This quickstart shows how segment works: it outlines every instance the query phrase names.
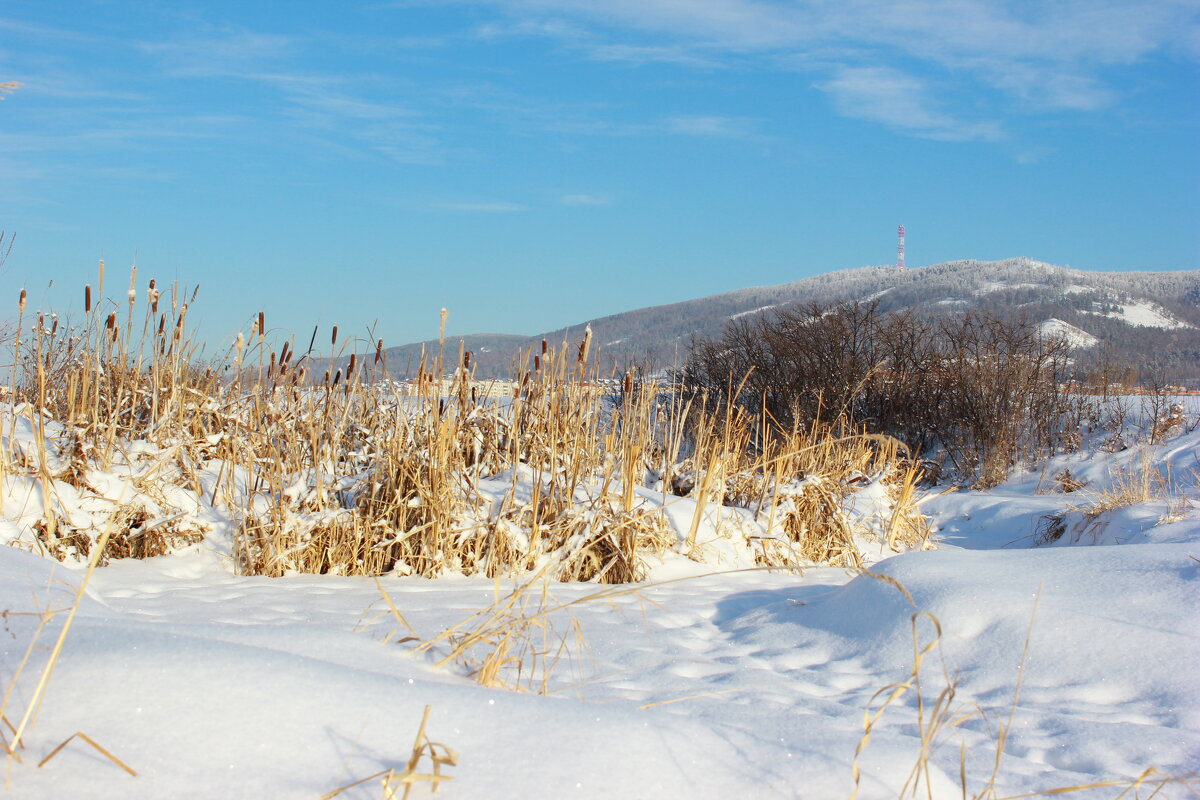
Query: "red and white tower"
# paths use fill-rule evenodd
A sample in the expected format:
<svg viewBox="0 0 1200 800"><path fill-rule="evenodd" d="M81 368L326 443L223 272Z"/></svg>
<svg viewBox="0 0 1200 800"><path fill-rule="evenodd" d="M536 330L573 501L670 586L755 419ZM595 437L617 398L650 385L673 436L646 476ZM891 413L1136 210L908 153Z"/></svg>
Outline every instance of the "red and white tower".
<svg viewBox="0 0 1200 800"><path fill-rule="evenodd" d="M905 229L904 225L900 225L898 229L898 251L897 267L900 269L905 269Z"/></svg>

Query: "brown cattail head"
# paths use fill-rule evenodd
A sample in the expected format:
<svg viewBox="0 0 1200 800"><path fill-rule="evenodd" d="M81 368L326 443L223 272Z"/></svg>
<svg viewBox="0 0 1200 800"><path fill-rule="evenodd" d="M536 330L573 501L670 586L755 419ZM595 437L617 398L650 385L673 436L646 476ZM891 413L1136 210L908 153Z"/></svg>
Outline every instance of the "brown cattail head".
<svg viewBox="0 0 1200 800"><path fill-rule="evenodd" d="M160 315L160 321L158 327L158 335L161 336L163 335L165 328L165 323L166 317L165 313Z"/></svg>
<svg viewBox="0 0 1200 800"><path fill-rule="evenodd" d="M539 372L541 364L541 356L535 355L534 358L534 370Z"/></svg>
<svg viewBox="0 0 1200 800"><path fill-rule="evenodd" d="M356 362L356 354L352 353L346 370L346 377L348 381L355 370Z"/></svg>
<svg viewBox="0 0 1200 800"><path fill-rule="evenodd" d="M626 396L630 396L632 394L633 386L633 376L632 372L626 372L624 376L624 385L623 389Z"/></svg>
<svg viewBox="0 0 1200 800"><path fill-rule="evenodd" d="M382 361L383 357L383 339L379 337L377 344L374 363L377 365Z"/></svg>
<svg viewBox="0 0 1200 800"><path fill-rule="evenodd" d="M471 365L471 360L472 356L471 351L465 351L463 355L463 366L464 370L469 370Z"/></svg>
<svg viewBox="0 0 1200 800"><path fill-rule="evenodd" d="M278 358L278 362L281 366L287 362L289 355L289 342L285 342L279 354Z"/></svg>
<svg viewBox="0 0 1200 800"><path fill-rule="evenodd" d="M541 339L541 354L544 355L548 352L548 341L545 339Z"/></svg>
<svg viewBox="0 0 1200 800"><path fill-rule="evenodd" d="M51 336L55 336L57 331L59 322L57 318L58 317L54 317L52 323L51 332Z"/></svg>
<svg viewBox="0 0 1200 800"><path fill-rule="evenodd" d="M338 336L338 326L334 325L332 329L332 335L331 344L336 347Z"/></svg>
<svg viewBox="0 0 1200 800"><path fill-rule="evenodd" d="M265 332L265 313L261 309L258 315L258 336L260 341L264 338Z"/></svg>
<svg viewBox="0 0 1200 800"><path fill-rule="evenodd" d="M25 312L27 301L27 292L23 287L20 292L18 306L20 315Z"/></svg>
<svg viewBox="0 0 1200 800"><path fill-rule="evenodd" d="M110 330L115 328L116 322L116 312L111 312L108 316L106 322L106 329Z"/></svg>
<svg viewBox="0 0 1200 800"><path fill-rule="evenodd" d="M268 369L268 376L273 375L276 365L276 355L273 351L270 354Z"/></svg>
<svg viewBox="0 0 1200 800"><path fill-rule="evenodd" d="M92 290L90 285L85 285L85 313L90 313L92 305Z"/></svg>
<svg viewBox="0 0 1200 800"><path fill-rule="evenodd" d="M336 387L340 381L342 377L342 370L337 370L333 379L332 387Z"/></svg>

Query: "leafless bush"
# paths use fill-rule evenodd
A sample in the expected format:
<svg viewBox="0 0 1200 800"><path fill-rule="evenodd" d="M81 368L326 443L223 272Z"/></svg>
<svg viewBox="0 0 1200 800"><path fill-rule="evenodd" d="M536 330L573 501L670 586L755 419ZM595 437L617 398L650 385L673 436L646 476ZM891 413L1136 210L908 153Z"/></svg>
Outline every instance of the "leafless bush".
<svg viewBox="0 0 1200 800"><path fill-rule="evenodd" d="M882 314L875 302L825 307L811 305L732 324L720 339L696 342L685 375L688 386L718 397L742 380L735 402L756 411L762 410L784 428L841 416L872 431L897 436L917 451L942 453L959 474L986 486L999 482L1016 462L1079 446L1078 428L1089 412L1059 388L1065 379L1070 349L1063 339L1046 339L1032 323L975 312L932 320L910 312Z"/></svg>

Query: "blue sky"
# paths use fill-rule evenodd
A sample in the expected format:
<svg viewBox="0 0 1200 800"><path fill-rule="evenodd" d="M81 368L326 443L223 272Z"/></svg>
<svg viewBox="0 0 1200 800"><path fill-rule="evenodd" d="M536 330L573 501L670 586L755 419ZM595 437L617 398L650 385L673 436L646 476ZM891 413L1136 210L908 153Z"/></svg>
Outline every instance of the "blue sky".
<svg viewBox="0 0 1200 800"><path fill-rule="evenodd" d="M77 314L99 258L107 259L110 286L121 287L135 258L142 278L202 285L193 319L214 348L265 308L270 328L306 337L315 323L365 335L371 326L392 345L436 335L439 308L451 310L449 332L535 333L605 314L845 268L894 262L896 225L908 227L908 265L1023 255L1085 269L1195 269L1200 265L1200 6L1195 2L1018 1L516 0L509 2L58 2L7 0L0 7L0 80L24 84L0 103L0 230L16 233L16 244L0 275L0 299L27 286L34 306Z"/></svg>

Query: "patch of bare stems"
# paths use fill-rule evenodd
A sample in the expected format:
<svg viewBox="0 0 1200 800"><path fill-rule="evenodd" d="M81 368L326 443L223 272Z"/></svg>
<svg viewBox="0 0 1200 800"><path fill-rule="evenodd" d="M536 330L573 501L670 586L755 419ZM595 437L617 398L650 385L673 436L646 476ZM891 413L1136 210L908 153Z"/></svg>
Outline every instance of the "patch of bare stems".
<svg viewBox="0 0 1200 800"><path fill-rule="evenodd" d="M875 433L898 437L916 452L938 455L938 463L929 465L932 477L953 475L981 488L1001 483L1013 466L1079 447L1083 427L1097 422L1098 403L1090 394L1065 392L1072 351L1064 338L1047 337L1026 320L1003 318L976 311L931 319L912 311L883 313L877 301L826 307L816 305L789 308L732 323L720 338L696 343L686 371L687 384L710 392L748 375L733 400L739 406L794 425L833 417Z"/></svg>

